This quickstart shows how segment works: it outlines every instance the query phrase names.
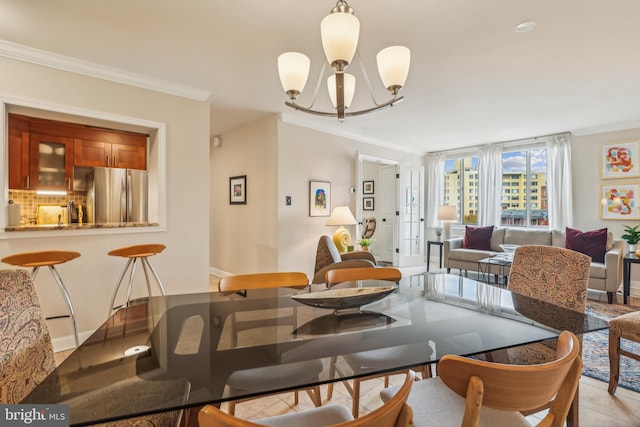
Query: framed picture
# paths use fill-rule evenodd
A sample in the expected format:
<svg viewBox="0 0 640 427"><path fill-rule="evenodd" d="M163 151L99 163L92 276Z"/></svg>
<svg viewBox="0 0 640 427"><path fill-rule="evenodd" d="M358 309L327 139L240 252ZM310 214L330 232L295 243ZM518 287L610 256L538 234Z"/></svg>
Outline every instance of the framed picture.
<svg viewBox="0 0 640 427"><path fill-rule="evenodd" d="M640 176L640 167L638 163L640 161L639 144L636 140L636 142L629 142L603 145L601 153L601 179L627 178Z"/></svg>
<svg viewBox="0 0 640 427"><path fill-rule="evenodd" d="M634 220L640 219L640 212L638 206L638 200L639 184L618 184L614 185L601 185L601 219L611 219Z"/></svg>
<svg viewBox="0 0 640 427"><path fill-rule="evenodd" d="M374 181L363 181L363 194L374 194Z"/></svg>
<svg viewBox="0 0 640 427"><path fill-rule="evenodd" d="M229 182L230 180L229 196L230 204L246 204L247 198L246 199L247 194L246 181L246 175L240 176L230 177Z"/></svg>
<svg viewBox="0 0 640 427"><path fill-rule="evenodd" d="M330 216L331 210L331 183L326 181L317 181L311 180L309 183L309 216L313 217L324 216Z"/></svg>
<svg viewBox="0 0 640 427"><path fill-rule="evenodd" d="M363 200L363 210L371 211L374 210L374 197L364 197Z"/></svg>

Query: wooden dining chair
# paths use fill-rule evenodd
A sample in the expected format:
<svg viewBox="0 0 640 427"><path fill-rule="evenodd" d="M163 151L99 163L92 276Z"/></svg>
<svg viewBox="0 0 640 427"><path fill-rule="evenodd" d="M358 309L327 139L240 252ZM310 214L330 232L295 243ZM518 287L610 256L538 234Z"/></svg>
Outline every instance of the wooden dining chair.
<svg viewBox="0 0 640 427"><path fill-rule="evenodd" d="M582 369L578 338L572 333L564 330L558 339L557 354L553 361L535 365L509 365L450 355L443 356L438 365L438 377L415 382L407 402L415 411L414 427L439 426L501 426L510 427L531 426L524 414L536 413L539 409L549 406L549 411L536 426L563 427L578 385ZM397 387L381 391L381 397L385 401L393 397Z"/></svg>
<svg viewBox="0 0 640 427"><path fill-rule="evenodd" d="M384 368L392 361L396 364L409 365L430 355L432 350L425 341L411 344L366 351L342 356L354 373L359 374L379 367ZM349 281L368 280L380 280L398 283L403 276L399 269L387 267L379 268L359 268L339 269L327 271L326 276L327 287L331 287L337 284ZM389 375L402 372L403 370L386 374L365 376L353 379L352 384L348 381L342 381L352 398L352 413L356 418L359 414L360 398L360 390L361 382L367 380L384 376L384 386L389 387ZM329 376L334 379L336 373L343 374L337 362L337 357L331 357ZM424 365L419 369L423 378L432 376L430 365ZM327 398L331 399L333 395L333 383L328 383Z"/></svg>
<svg viewBox="0 0 640 427"><path fill-rule="evenodd" d="M545 302L581 313L586 311L587 291L591 262L591 257L578 252L560 247L529 245L523 245L516 249L511 267L507 289L513 293ZM545 363L555 358L557 340L549 340L544 342L511 348L505 351L488 354L488 360L499 361L514 364L530 364ZM570 418L577 419L579 415L578 392L576 392L574 404L571 409ZM516 310L526 311L532 308L522 304L516 304L514 295L514 306ZM578 339L580 351L582 355L582 335Z"/></svg>
<svg viewBox="0 0 640 427"><path fill-rule="evenodd" d="M616 317L609 322L609 354L610 372L608 392L613 395L616 391L620 375L620 356L628 357L640 361L640 355L621 347L620 342L621 338L637 343L640 343L640 311L634 311Z"/></svg>
<svg viewBox="0 0 640 427"><path fill-rule="evenodd" d="M276 385L283 389L301 380L315 381L324 368L324 363L321 358L313 360L288 363L269 367L248 369L233 372L227 380L227 386L235 393L257 391ZM228 294L236 292L246 295L252 290L276 288L306 289L310 281L305 273L297 272L272 272L263 273L238 275L223 277L218 284L219 291L223 294ZM267 318L253 318L247 313L232 313L230 317L231 335L231 342L233 347L237 346L239 337L242 332L251 330L255 331L277 325L290 324L293 331L297 326L297 314L294 306L291 313L283 314L281 310ZM316 386L304 389L316 407L321 406L320 386ZM227 411L234 416L236 404L251 399L241 399L228 402ZM297 389L294 394L294 404L298 405L299 399Z"/></svg>
<svg viewBox="0 0 640 427"><path fill-rule="evenodd" d="M412 409L406 402L414 382L414 378L412 372L407 372L403 383L399 388L396 394L378 408L368 414L356 419L352 415L343 405L328 405L299 412L252 421L242 420L224 412L212 405L207 405L199 411L198 420L200 427L255 427L267 425L277 427L288 427L293 426L316 427L334 426L347 427L408 427L413 426L413 414Z"/></svg>
<svg viewBox="0 0 640 427"><path fill-rule="evenodd" d="M0 404L17 404L56 369L54 352L44 313L35 290L31 275L25 270L0 270L0 334L0 373ZM170 411L121 421L111 422L104 425L110 427L121 427L139 425L151 425L178 426L182 416L182 411ZM135 384L135 392L155 387L152 381L139 380ZM118 389L114 389L116 396L128 396L130 401L132 394L131 390ZM109 403L102 394L102 398L96 400L95 405ZM55 395L56 389L50 392Z"/></svg>
<svg viewBox="0 0 640 427"><path fill-rule="evenodd" d="M399 269L391 267L373 267L371 268L354 268L336 269L327 271L325 282L328 288L344 282L360 280L381 280L394 282L398 285L403 275Z"/></svg>

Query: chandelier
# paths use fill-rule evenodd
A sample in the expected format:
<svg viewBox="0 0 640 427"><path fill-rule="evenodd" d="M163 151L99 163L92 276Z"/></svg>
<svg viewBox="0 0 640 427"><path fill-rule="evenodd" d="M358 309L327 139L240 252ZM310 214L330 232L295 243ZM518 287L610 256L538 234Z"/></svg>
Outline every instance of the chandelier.
<svg viewBox="0 0 640 427"><path fill-rule="evenodd" d="M310 60L306 55L296 52L283 53L278 58L278 69L281 82L285 92L291 100L284 104L294 109L319 116L335 117L342 122L346 117L360 115L391 106L404 99L398 93L405 83L408 73L410 61L410 50L403 46L390 46L377 53L377 64L380 77L385 87L391 94L391 99L385 102L378 103L375 97L366 71L357 49L359 35L360 23L353 10L344 0L339 0L329 14L321 22L321 39L327 62L324 61L310 107L305 107L296 103L297 96L303 91L309 74ZM354 55L358 58L364 79L372 99L373 106L359 111L346 111L351 104L354 95L356 80L354 75L344 72L352 62ZM313 109L328 62L335 73L327 78L327 85L330 98L335 110L331 112L321 111Z"/></svg>

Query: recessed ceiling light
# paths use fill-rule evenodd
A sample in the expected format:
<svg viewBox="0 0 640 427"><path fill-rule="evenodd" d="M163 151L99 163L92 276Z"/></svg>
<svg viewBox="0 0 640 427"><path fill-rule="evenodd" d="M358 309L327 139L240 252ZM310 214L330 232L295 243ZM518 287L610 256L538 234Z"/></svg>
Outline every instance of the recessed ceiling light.
<svg viewBox="0 0 640 427"><path fill-rule="evenodd" d="M530 21L526 21L519 24L515 27L515 31L518 32L522 33L523 32L527 32L533 30L536 26L536 22L531 20Z"/></svg>

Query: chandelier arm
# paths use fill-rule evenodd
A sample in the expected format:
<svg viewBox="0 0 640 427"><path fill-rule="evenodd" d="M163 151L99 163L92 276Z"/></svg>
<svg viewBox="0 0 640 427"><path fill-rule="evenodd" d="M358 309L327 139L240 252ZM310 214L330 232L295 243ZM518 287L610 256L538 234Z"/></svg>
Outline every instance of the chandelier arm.
<svg viewBox="0 0 640 427"><path fill-rule="evenodd" d="M377 106L386 106L387 103L380 104L375 97L366 69L362 60L358 49L356 49L356 54L365 82L372 100L373 104Z"/></svg>
<svg viewBox="0 0 640 427"><path fill-rule="evenodd" d="M400 102L405 99L402 95L401 97L394 97L390 100L384 103L380 104L376 104L376 107L374 107L367 109L345 113L345 116L348 117L356 116L372 112L388 107L392 107L395 104Z"/></svg>
<svg viewBox="0 0 640 427"><path fill-rule="evenodd" d="M349 117L356 116L376 111L384 108L393 106L393 105L402 101L405 97L395 97L390 100L384 103L371 108L362 110L349 112L345 112L345 117ZM293 102L285 102L285 105L296 110L305 112L311 114L326 117L336 117L338 116L337 112L328 112L313 110L309 107L309 108L304 107Z"/></svg>

